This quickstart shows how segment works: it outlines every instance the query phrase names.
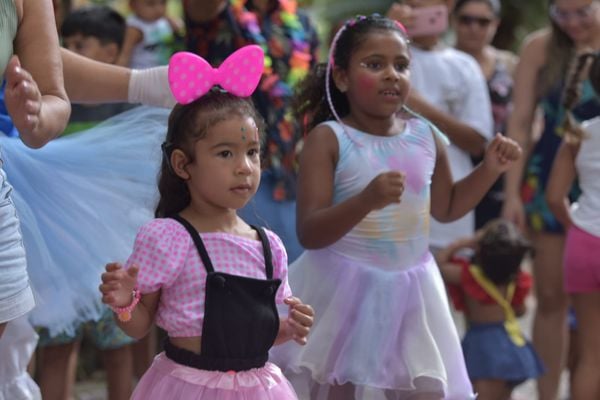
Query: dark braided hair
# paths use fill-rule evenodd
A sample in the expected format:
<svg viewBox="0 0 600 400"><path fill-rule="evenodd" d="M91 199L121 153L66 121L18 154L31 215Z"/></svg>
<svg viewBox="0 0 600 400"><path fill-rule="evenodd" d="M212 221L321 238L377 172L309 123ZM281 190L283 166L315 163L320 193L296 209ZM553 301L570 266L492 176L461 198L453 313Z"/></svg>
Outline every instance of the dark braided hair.
<svg viewBox="0 0 600 400"><path fill-rule="evenodd" d="M480 266L484 274L496 285L502 285L510 283L516 278L523 260L526 255L532 252L532 248L530 244L514 224L507 220L501 219L490 221L484 228L483 234L478 243L478 248L475 257L475 263Z"/></svg>
<svg viewBox="0 0 600 400"><path fill-rule="evenodd" d="M190 204L191 198L186 181L174 173L170 163L171 153L176 149L182 150L187 156L189 163L194 162L194 149L195 143L205 137L209 128L218 123L236 116L253 118L256 123L262 140L264 132L264 122L249 99L241 98L217 88L215 88L192 103L185 105L177 104L170 113L166 138L162 146L163 150L163 157L159 174L158 187L160 198L154 214L158 218L168 217L178 213Z"/></svg>
<svg viewBox="0 0 600 400"><path fill-rule="evenodd" d="M562 128L565 134L565 140L571 143L579 143L584 137L584 131L573 114L573 110L580 100L582 88L582 83L585 78L584 73L588 65L590 60L594 61L590 70L590 77L595 84L600 86L598 79L592 79L592 72L598 77L600 63L598 61L598 53L586 52L575 57L571 63L562 97L562 105L565 110L565 117L562 124Z"/></svg>
<svg viewBox="0 0 600 400"><path fill-rule="evenodd" d="M307 121L306 127L309 131L321 122L335 119L334 111L341 117L349 114L350 108L346 95L338 90L331 76L329 76L329 85L331 97L335 110L331 110L327 98L326 88L327 64L322 63L315 65L307 77L299 83L293 105L297 117L301 120ZM397 32L408 41L405 30L395 21L376 14L368 16L358 16L345 22L331 44L330 57L335 67L344 70L348 68L350 59L355 50L364 42L369 34L375 31L392 31Z"/></svg>

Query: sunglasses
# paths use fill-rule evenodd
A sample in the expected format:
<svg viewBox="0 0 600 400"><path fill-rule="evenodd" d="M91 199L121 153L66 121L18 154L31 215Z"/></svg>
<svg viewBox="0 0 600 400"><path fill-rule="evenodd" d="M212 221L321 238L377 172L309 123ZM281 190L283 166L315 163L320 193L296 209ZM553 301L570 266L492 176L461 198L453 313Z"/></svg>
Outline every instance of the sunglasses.
<svg viewBox="0 0 600 400"><path fill-rule="evenodd" d="M549 11L550 16L556 23L561 24L567 23L568 21L573 20L579 22L586 20L590 18L597 7L597 4L594 0L593 2L585 6L578 9L572 11L568 11L562 10L555 5L551 5Z"/></svg>
<svg viewBox="0 0 600 400"><path fill-rule="evenodd" d="M474 24L476 24L480 27L482 28L486 28L493 22L492 18L481 17L468 15L459 15L457 18L459 24L466 26L470 26Z"/></svg>

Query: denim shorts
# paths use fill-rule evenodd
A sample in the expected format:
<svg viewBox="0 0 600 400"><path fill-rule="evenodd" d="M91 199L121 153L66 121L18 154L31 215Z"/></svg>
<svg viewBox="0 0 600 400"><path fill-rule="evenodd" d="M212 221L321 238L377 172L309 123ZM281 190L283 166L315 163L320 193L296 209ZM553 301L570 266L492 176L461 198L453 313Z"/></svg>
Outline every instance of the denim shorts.
<svg viewBox="0 0 600 400"><path fill-rule="evenodd" d="M34 307L34 300L27 272L27 267L23 242L16 210L10 196L12 189L6 178L6 173L0 168L0 323L7 322L27 313Z"/></svg>

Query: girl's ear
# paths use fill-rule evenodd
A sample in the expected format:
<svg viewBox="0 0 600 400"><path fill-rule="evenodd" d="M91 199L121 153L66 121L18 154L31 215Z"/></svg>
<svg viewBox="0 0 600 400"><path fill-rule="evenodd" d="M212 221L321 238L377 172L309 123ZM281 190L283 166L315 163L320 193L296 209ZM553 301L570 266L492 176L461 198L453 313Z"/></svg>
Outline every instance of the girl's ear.
<svg viewBox="0 0 600 400"><path fill-rule="evenodd" d="M177 176L184 180L188 180L190 177L188 173L185 168L189 162L187 155L180 149L174 149L171 154L170 160L173 171Z"/></svg>
<svg viewBox="0 0 600 400"><path fill-rule="evenodd" d="M340 92L345 93L348 89L348 80L347 76L346 71L340 68L334 67L332 73L332 77L335 84L335 85Z"/></svg>

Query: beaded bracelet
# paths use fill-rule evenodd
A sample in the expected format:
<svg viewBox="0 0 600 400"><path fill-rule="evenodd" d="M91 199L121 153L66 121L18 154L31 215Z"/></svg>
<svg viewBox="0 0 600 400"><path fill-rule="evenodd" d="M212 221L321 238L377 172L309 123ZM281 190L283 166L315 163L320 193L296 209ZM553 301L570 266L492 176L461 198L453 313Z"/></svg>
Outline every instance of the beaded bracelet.
<svg viewBox="0 0 600 400"><path fill-rule="evenodd" d="M132 312L139 302L141 297L141 295L138 289L134 288L132 292L132 299L131 303L127 306L123 307L115 307L111 306L111 309L116 313L119 320L123 322L127 322L131 320L132 316Z"/></svg>

